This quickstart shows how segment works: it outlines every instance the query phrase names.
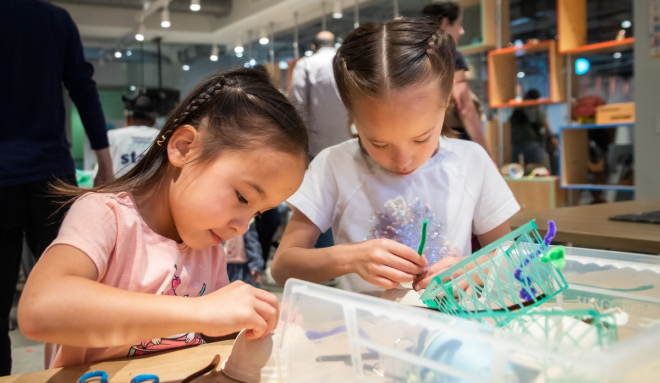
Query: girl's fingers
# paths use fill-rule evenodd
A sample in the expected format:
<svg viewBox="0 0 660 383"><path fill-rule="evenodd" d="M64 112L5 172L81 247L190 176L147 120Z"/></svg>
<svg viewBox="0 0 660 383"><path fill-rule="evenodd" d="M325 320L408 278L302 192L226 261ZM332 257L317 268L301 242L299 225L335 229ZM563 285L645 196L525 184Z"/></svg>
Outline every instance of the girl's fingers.
<svg viewBox="0 0 660 383"><path fill-rule="evenodd" d="M380 265L375 268L375 274L391 281L399 283L404 282L412 282L415 277L414 274L410 274L385 265Z"/></svg>
<svg viewBox="0 0 660 383"><path fill-rule="evenodd" d="M383 264L390 267L410 275L416 275L421 273L425 270L423 267L409 261L400 257L395 254L389 253L383 260ZM417 257L422 258L418 254Z"/></svg>
<svg viewBox="0 0 660 383"><path fill-rule="evenodd" d="M391 289L396 288L399 284L399 282L393 281L383 277L379 276L375 276L369 282L382 288L387 289Z"/></svg>
<svg viewBox="0 0 660 383"><path fill-rule="evenodd" d="M265 333L268 325L266 321L259 315L255 315L252 321L251 326L248 327L246 333L246 339L250 340L255 339L262 337Z"/></svg>
<svg viewBox="0 0 660 383"><path fill-rule="evenodd" d="M276 327L278 317L277 316L278 312L276 308L262 301L257 301L254 308L257 313L266 323L266 325L260 337L268 334Z"/></svg>
<svg viewBox="0 0 660 383"><path fill-rule="evenodd" d="M261 301L267 303L273 307L278 308L279 308L279 304L277 300L277 297L273 294L261 289L254 288L256 292L255 293L255 297Z"/></svg>
<svg viewBox="0 0 660 383"><path fill-rule="evenodd" d="M426 267L428 263L425 258L419 255L419 254L409 247L400 243L391 240L386 242L386 249L391 253L420 267Z"/></svg>

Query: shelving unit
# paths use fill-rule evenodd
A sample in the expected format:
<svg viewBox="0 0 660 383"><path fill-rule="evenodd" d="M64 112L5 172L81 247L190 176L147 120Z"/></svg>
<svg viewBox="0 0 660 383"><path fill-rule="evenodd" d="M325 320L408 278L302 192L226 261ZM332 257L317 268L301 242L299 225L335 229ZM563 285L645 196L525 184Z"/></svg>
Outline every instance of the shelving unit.
<svg viewBox="0 0 660 383"><path fill-rule="evenodd" d="M558 54L555 41L550 40L537 43L510 47L490 51L488 55L488 67L490 108L496 108L526 106L543 104L560 103L565 102L565 69L566 61L565 56ZM517 74L516 57L542 51L548 51L549 55L549 97L536 100L523 101L519 102L515 101L516 95Z"/></svg>
<svg viewBox="0 0 660 383"><path fill-rule="evenodd" d="M480 20L478 24L480 27L481 42L459 45L458 49L463 55L467 55L484 52L497 48L498 24L496 18L497 0L454 0L460 7L464 9L464 14L469 13L469 9L473 7L479 7ZM510 41L509 18L509 0L501 0L502 12L501 16L502 20L499 25L502 41ZM467 27L470 21L464 17L463 23Z"/></svg>
<svg viewBox="0 0 660 383"><path fill-rule="evenodd" d="M634 186L620 185L599 185L587 183L587 169L589 161L589 150L588 131L592 129L600 129L628 127L633 128L635 123L620 123L618 124L589 124L565 126L560 127L561 157L560 170L559 175L561 183L561 187L565 189L598 190L634 191Z"/></svg>
<svg viewBox="0 0 660 383"><path fill-rule="evenodd" d="M557 28L559 37L558 44L560 54L573 54L600 53L613 52L632 49L634 42L634 36L620 40L613 40L591 44L587 44L587 0L557 0Z"/></svg>

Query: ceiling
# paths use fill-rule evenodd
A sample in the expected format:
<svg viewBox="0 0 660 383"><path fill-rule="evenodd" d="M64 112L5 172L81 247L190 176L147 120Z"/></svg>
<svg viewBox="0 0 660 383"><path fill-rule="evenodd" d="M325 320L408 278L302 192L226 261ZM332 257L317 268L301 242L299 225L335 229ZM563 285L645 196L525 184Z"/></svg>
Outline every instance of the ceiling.
<svg viewBox="0 0 660 383"><path fill-rule="evenodd" d="M101 7L108 7L123 8L137 10L142 10L149 1L143 0L59 0L56 2L63 4L69 3L74 4L80 4ZM200 14L207 14L214 15L218 17L227 16L231 13L232 5L232 0L202 0L203 7L197 12ZM194 13L190 9L190 0L174 0L168 5L171 12L187 12Z"/></svg>

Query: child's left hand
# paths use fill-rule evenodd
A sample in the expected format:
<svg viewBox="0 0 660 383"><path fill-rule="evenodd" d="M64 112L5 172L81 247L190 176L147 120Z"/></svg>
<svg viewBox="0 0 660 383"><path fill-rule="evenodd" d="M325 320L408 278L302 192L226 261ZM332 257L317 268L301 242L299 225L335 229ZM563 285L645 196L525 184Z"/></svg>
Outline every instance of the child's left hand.
<svg viewBox="0 0 660 383"><path fill-rule="evenodd" d="M260 283L261 279L261 275L259 271L255 270L253 270L252 269L251 274L255 283Z"/></svg>

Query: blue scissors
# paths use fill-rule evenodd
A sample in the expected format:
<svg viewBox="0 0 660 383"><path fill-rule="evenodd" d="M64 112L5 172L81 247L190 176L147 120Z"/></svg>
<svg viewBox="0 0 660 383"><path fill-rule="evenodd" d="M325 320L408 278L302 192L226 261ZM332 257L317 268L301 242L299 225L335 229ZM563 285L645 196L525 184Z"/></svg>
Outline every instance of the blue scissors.
<svg viewBox="0 0 660 383"><path fill-rule="evenodd" d="M92 371L94 372L89 372L85 374L79 379L78 383L84 383L88 380L92 378L100 378L100 383L108 383L108 374L104 371ZM159 379L157 375L151 374L142 374L133 378L130 383L140 383L148 381L151 381L155 383L159 383Z"/></svg>

